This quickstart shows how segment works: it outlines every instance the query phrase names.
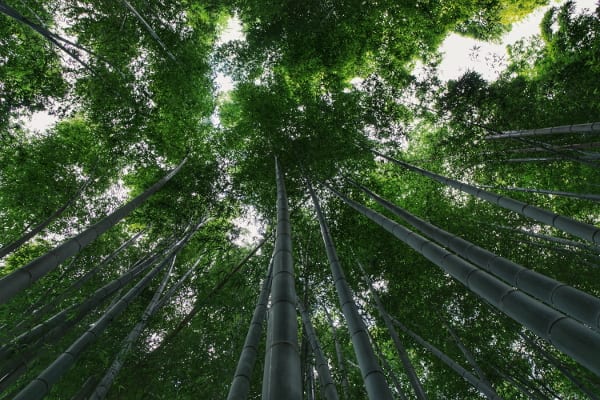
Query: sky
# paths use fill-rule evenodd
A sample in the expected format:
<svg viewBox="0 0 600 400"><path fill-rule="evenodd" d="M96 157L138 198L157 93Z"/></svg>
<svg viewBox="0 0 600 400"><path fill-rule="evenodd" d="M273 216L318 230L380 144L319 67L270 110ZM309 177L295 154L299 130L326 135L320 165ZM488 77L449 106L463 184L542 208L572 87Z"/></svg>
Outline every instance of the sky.
<svg viewBox="0 0 600 400"><path fill-rule="evenodd" d="M519 40L540 33L539 25L546 11L552 6L563 5L565 1L552 2L549 6L540 8L518 23L513 24L512 30L504 35L498 44L480 41L455 34L450 34L441 45L440 50L444 55L438 70L438 77L444 81L457 78L469 70L476 70L487 80L493 80L498 76L498 72L489 67L487 60L494 58L506 60L507 56L506 46L511 45ZM576 0L575 4L578 12L586 8L591 10L595 9L596 0Z"/></svg>
<svg viewBox="0 0 600 400"><path fill-rule="evenodd" d="M493 80L498 74L497 68L491 68L489 59L506 60L507 56L506 46L512 44L521 39L538 33L540 21L550 5L539 9L528 16L522 21L513 25L513 29L504 36L499 44L484 42L454 34L450 34L441 45L440 50L443 55L442 61L438 69L438 77L444 81L457 78L468 70L478 71L486 80ZM43 111L34 113L25 123L26 127L37 132L43 131L57 122L56 118ZM225 43L232 40L243 38L242 27L239 19L231 17L216 44ZM225 92L233 89L233 83L230 77L217 72L215 81L218 92ZM575 0L577 10L585 8L594 10L596 0ZM565 1L551 2L551 6L561 5ZM414 72L418 74L420 67L418 63Z"/></svg>

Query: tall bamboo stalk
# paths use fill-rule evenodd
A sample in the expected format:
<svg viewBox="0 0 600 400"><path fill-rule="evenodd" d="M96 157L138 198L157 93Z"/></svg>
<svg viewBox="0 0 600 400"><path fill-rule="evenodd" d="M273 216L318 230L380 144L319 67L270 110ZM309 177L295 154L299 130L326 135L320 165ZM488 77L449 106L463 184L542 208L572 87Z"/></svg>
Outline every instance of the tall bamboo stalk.
<svg viewBox="0 0 600 400"><path fill-rule="evenodd" d="M340 379L342 388L343 398L345 400L350 398L350 392L349 385L345 363L345 358L340 344L338 338L337 333L337 329L329 312L323 304L322 308L327 320L330 327L331 332L334 343L338 365L338 370L340 375Z"/></svg>
<svg viewBox="0 0 600 400"><path fill-rule="evenodd" d="M122 0L122 3L131 11L144 27L150 34L155 41L156 41L169 57L171 60L176 61L175 56L171 53L155 31L134 7L126 0Z"/></svg>
<svg viewBox="0 0 600 400"><path fill-rule="evenodd" d="M266 242L269 236L267 236L261 240L258 245L253 248L242 260L238 262L228 274L220 281L218 285L213 288L210 293L203 298L203 300L197 300L193 308L178 324L175 329L168 334L154 351L158 351L172 341L190 322L201 310L205 300L209 298L217 292L237 273L243 268L246 264L258 251Z"/></svg>
<svg viewBox="0 0 600 400"><path fill-rule="evenodd" d="M420 344L455 371L458 374L466 380L476 389L486 396L490 400L502 400L491 386L465 369L439 349L409 329L404 325L395 319L392 318L394 322L400 329L413 338L416 342Z"/></svg>
<svg viewBox="0 0 600 400"><path fill-rule="evenodd" d="M322 393L327 400L338 400L338 394L330 372L328 363L324 355L319 341L307 311L298 298L298 306L308 339L315 357L317 369L321 386Z"/></svg>
<svg viewBox="0 0 600 400"><path fill-rule="evenodd" d="M131 348L147 325L149 318L157 311L159 300L169 279L176 261L176 256L173 256L169 267L154 294L143 313L140 319L124 340L120 349L113 362L104 375L89 398L89 400L103 400L106 396L114 380L122 368Z"/></svg>
<svg viewBox="0 0 600 400"><path fill-rule="evenodd" d="M469 363L473 368L477 374L478 377L486 384L491 387L491 383L477 361L472 353L464 344L460 338L449 324L445 324L446 329L448 330L452 337L454 341L457 345Z"/></svg>
<svg viewBox="0 0 600 400"><path fill-rule="evenodd" d="M306 182L317 214L324 242L341 308L344 314L366 389L370 400L389 400L393 398L385 377L372 348L366 328L358 312L351 289L347 283L327 225L320 207L319 201L309 181Z"/></svg>
<svg viewBox="0 0 600 400"><path fill-rule="evenodd" d="M296 294L294 282L294 273L292 253L291 228L284 178L278 160L275 160L277 191L277 228L274 255L273 279L271 293L271 306L270 317L267 324L271 342L267 351L265 364L268 368L266 380L263 384L263 400L277 400L281 399L300 400L302 396L302 391L300 359L298 345L298 329L296 315Z"/></svg>
<svg viewBox="0 0 600 400"><path fill-rule="evenodd" d="M497 255L470 242L443 230L415 216L404 209L382 198L365 187L353 182L374 200L388 210L406 221L437 242L445 246L484 270L492 273L511 285L537 298L568 315L581 321L595 329L600 331L600 299L532 270L526 268L503 257Z"/></svg>
<svg viewBox="0 0 600 400"><path fill-rule="evenodd" d="M584 133L591 133L595 134L600 133L600 122L592 122L592 123L568 125L527 130L518 130L504 131L500 134L484 136L484 139L489 140L509 138L518 137L537 136L559 134Z"/></svg>
<svg viewBox="0 0 600 400"><path fill-rule="evenodd" d="M91 177L82 184L80 186L74 195L70 198L66 202L43 221L14 241L0 248L0 259L17 249L47 227L52 222L57 218L80 197L81 194L91 182Z"/></svg>
<svg viewBox="0 0 600 400"><path fill-rule="evenodd" d="M68 258L78 253L102 234L119 222L165 185L183 166L187 160L187 156L179 165L144 192L82 232L47 253L8 275L0 279L0 304L4 304L18 293L27 288L39 279L56 268L61 263Z"/></svg>
<svg viewBox="0 0 600 400"><path fill-rule="evenodd" d="M543 357L555 367L577 387L581 391L587 395L591 400L600 400L600 398L595 394L588 388L563 365L559 360L529 337L521 332L519 332L519 336L525 340L529 345Z"/></svg>
<svg viewBox="0 0 600 400"><path fill-rule="evenodd" d="M65 332L86 316L91 311L112 295L118 290L124 287L136 278L153 264L160 254L156 254L151 258L130 270L96 290L92 295L79 304L75 304L64 309L27 331L21 334L0 348L0 360L10 358L21 348L25 346L32 347L38 339L43 338L45 343L49 340L44 335L57 327L61 327L60 331ZM57 336L56 330L52 335Z"/></svg>
<svg viewBox="0 0 600 400"><path fill-rule="evenodd" d="M542 303L455 255L430 241L372 210L349 199L329 186L330 190L351 207L376 223L431 261L460 282L473 292L481 297L519 323L530 329L537 335L546 340L581 364L595 373L600 375L600 334Z"/></svg>
<svg viewBox="0 0 600 400"><path fill-rule="evenodd" d="M573 235L600 245L600 228L552 212L508 197L499 195L431 172L385 155L373 150L373 153L407 169L454 188L522 215L564 231Z"/></svg>
<svg viewBox="0 0 600 400"><path fill-rule="evenodd" d="M51 388L70 368L75 363L76 359L108 326L141 292L141 290L147 286L152 278L161 270L165 263L161 263L152 270L98 320L65 351L36 378L29 383L13 400L37 400L41 399L47 395Z"/></svg>
<svg viewBox="0 0 600 400"><path fill-rule="evenodd" d="M497 190L511 191L520 192L531 193L546 194L564 197L575 198L585 200L589 200L593 201L600 202L600 195L594 194L582 194L578 193L561 191L530 188L514 187L500 187L488 185L477 185L481 188Z"/></svg>
<svg viewBox="0 0 600 400"><path fill-rule="evenodd" d="M358 265L362 273L370 294L375 303L378 310L395 345L396 349L412 387L418 399L423 400L427 400L427 396L409 358L405 348L400 339L379 297L374 289L372 281L368 276L361 263L357 262Z"/></svg>
<svg viewBox="0 0 600 400"><path fill-rule="evenodd" d="M44 304L32 311L29 318L27 318L19 322L10 332L14 334L20 331L23 327L27 325L31 326L39 321L41 316L55 309L57 305L61 302L68 296L81 287L100 271L104 267L110 263L114 258L129 246L142 235L144 231L143 230L126 241L114 251L99 262L97 266L93 268L75 281L59 295L48 300L46 297Z"/></svg>
<svg viewBox="0 0 600 400"><path fill-rule="evenodd" d="M263 323L265 319L268 301L271 288L273 263L271 259L267 274L264 280L250 324L248 331L228 395L227 400L243 400L247 399L249 391L251 375L255 364L262 330Z"/></svg>
<svg viewBox="0 0 600 400"><path fill-rule="evenodd" d="M71 344L68 349L64 352L37 377L33 380L16 396L14 400L38 400L44 398L51 388L70 368L75 363L78 356L125 310L159 272L167 265L174 255L178 253L200 226L197 226L193 231L181 240L173 251L160 263L154 268L132 288L94 323L92 324L90 328Z"/></svg>

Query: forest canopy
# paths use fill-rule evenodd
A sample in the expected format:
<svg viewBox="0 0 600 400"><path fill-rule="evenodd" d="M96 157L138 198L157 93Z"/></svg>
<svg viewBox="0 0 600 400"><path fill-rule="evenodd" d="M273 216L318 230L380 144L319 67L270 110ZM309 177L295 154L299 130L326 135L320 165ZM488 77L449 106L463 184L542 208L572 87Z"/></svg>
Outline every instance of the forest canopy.
<svg viewBox="0 0 600 400"><path fill-rule="evenodd" d="M571 399L600 398L600 58L600 8L578 12L573 1L550 5L547 0L398 1L132 0L13 0L0 2L0 399L258 399ZM440 44L452 33L495 43L517 22L541 7L548 7L537 34L509 46L507 64L493 81L472 70L450 81L439 80ZM224 31L232 19L241 23L242 39L224 40ZM57 121L40 131L29 122L41 113ZM232 79L232 90L219 88L218 75Z"/></svg>

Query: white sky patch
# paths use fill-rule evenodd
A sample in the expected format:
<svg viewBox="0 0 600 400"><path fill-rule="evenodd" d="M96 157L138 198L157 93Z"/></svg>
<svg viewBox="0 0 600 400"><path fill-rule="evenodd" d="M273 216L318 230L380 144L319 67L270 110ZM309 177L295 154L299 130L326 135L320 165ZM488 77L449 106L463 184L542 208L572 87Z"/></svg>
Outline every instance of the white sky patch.
<svg viewBox="0 0 600 400"><path fill-rule="evenodd" d="M25 117L22 122L26 129L36 133L43 133L48 129L52 127L58 122L58 118L54 115L49 114L47 111L39 111L35 112L30 116Z"/></svg>
<svg viewBox="0 0 600 400"><path fill-rule="evenodd" d="M499 44L480 41L453 33L447 36L439 50L443 55L442 61L438 68L438 76L443 82L452 79L456 79L469 70L477 71L488 81L496 79L501 69L505 67L508 58L506 46L511 45L520 40L539 33L541 20L551 6L560 6L566 2L561 1L553 2L548 6L540 8L519 22L512 25L512 29L503 36ZM592 10L596 7L595 0L577 0L575 4L578 14L585 9ZM418 63L414 70L417 76L422 69L422 64Z"/></svg>
<svg viewBox="0 0 600 400"><path fill-rule="evenodd" d="M256 245L263 236L260 231L264 231L264 223L260 216L254 207L248 206L244 206L241 216L233 220L234 225L240 230L240 236L233 242L239 247Z"/></svg>
<svg viewBox="0 0 600 400"><path fill-rule="evenodd" d="M215 46L219 46L236 40L245 40L245 36L243 32L242 21L235 15L228 20L226 25L216 41ZM217 93L221 93L230 91L234 89L234 84L232 78L220 72L217 72L215 81L216 85Z"/></svg>

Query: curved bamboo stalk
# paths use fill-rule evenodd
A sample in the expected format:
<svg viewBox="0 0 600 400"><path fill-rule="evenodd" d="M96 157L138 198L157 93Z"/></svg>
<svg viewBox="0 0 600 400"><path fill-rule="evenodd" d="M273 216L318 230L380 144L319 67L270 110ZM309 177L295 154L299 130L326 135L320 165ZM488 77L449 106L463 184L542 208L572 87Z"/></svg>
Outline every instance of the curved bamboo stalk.
<svg viewBox="0 0 600 400"><path fill-rule="evenodd" d="M154 268L132 288L94 323L92 324L90 328L71 344L68 349L64 352L37 377L28 384L13 400L38 400L44 398L51 388L70 368L75 362L78 356L117 318L153 279L185 245L190 238L197 230L199 225L194 230L181 240L173 251L169 253L165 259Z"/></svg>
<svg viewBox="0 0 600 400"><path fill-rule="evenodd" d="M351 181L378 203L398 217L402 218L429 237L485 270L495 275L511 285L533 296L570 316L583 322L595 329L600 331L600 299L532 270L526 268L503 257L497 255L470 242L443 230L417 217L400 207L382 198L362 185Z"/></svg>
<svg viewBox="0 0 600 400"><path fill-rule="evenodd" d="M163 340L154 352L166 345L181 332L198 313L203 305L205 300L213 295L221 289L229 280L233 276L248 262L264 244L270 236L267 236L261 240L258 245L254 248L220 281L202 301L197 301L192 309L179 323L174 330L169 333Z"/></svg>
<svg viewBox="0 0 600 400"><path fill-rule="evenodd" d="M32 344L51 330L59 326L64 325L61 330L64 332L85 317L90 311L94 309L118 290L122 288L131 282L152 265L160 255L156 254L147 261L130 270L98 289L88 298L79 304L75 304L55 314L51 317L15 338L9 343L0 348L0 359L8 359L23 346ZM70 317L72 313L76 314Z"/></svg>
<svg viewBox="0 0 600 400"><path fill-rule="evenodd" d="M381 300L374 289L372 281L368 276L361 263L357 261L357 264L362 273L364 279L370 294L375 303L378 310L395 345L396 349L412 387L418 399L423 400L427 400L427 396L424 390L405 349L395 329L391 320L387 314Z"/></svg>
<svg viewBox="0 0 600 400"><path fill-rule="evenodd" d="M30 317L19 322L11 331L11 333L19 332L20 329L26 324L30 326L38 322L41 316L55 309L57 305L61 302L70 294L71 294L82 286L94 276L105 266L109 263L121 252L129 246L142 235L144 231L143 230L129 239L125 242L109 255L103 258L98 265L79 278L59 295L46 302L40 307L36 309L31 313Z"/></svg>
<svg viewBox="0 0 600 400"><path fill-rule="evenodd" d="M326 307L322 305L323 310L331 330L332 337L333 339L336 352L336 356L338 361L338 370L340 374L343 397L344 400L351 398L349 394L350 393L349 384L345 364L345 360L342 349L337 337L337 330L332 319L330 314Z"/></svg>
<svg viewBox="0 0 600 400"><path fill-rule="evenodd" d="M504 131L500 134L485 136L483 139L490 140L519 137L536 136L559 134L582 133L600 133L600 122L592 122L592 123L568 125L527 130L518 130Z"/></svg>
<svg viewBox="0 0 600 400"><path fill-rule="evenodd" d="M43 221L14 241L1 248L0 249L0 259L13 252L40 232L63 213L64 211L76 201L91 182L91 178L90 178L80 186L76 193L64 204Z"/></svg>
<svg viewBox="0 0 600 400"><path fill-rule="evenodd" d="M573 319L551 308L462 259L430 241L398 224L378 213L349 199L334 189L328 186L328 188L347 204L363 215L379 225L441 268L464 285L470 290L484 299L516 321L531 330L537 335L549 342L582 365L600 376L600 334L582 325Z"/></svg>
<svg viewBox="0 0 600 400"><path fill-rule="evenodd" d="M228 395L227 400L245 400L248 396L250 384L250 379L255 363L263 325L265 318L272 280L272 275L273 261L271 261L267 274L264 280L250 324L248 331Z"/></svg>
<svg viewBox="0 0 600 400"><path fill-rule="evenodd" d="M103 400L108 392L114 380L120 371L132 347L146 326L150 317L157 311L160 298L170 277L172 271L176 261L176 256L171 256L171 263L158 287L143 313L139 321L125 338L121 347L113 362L104 375L89 398L89 400Z"/></svg>
<svg viewBox="0 0 600 400"><path fill-rule="evenodd" d="M277 226L275 246L273 257L273 277L271 293L271 310L267 329L272 340L267 351L265 365L268 365L267 378L263 385L263 400L276 400L281 399L300 400L302 396L301 369L298 342L296 303L296 296L292 253L291 230L288 206L284 180L277 157L275 161L277 192Z"/></svg>
<svg viewBox="0 0 600 400"><path fill-rule="evenodd" d="M393 398L387 382L375 355L367 333L353 298L352 291L347 283L328 228L320 207L319 201L308 179L307 184L319 222L322 235L330 265L340 305L344 314L366 389L370 400L389 400Z"/></svg>
<svg viewBox="0 0 600 400"><path fill-rule="evenodd" d="M127 0L122 0L122 2L135 16L142 24L144 27L150 34L155 41L156 41L169 57L171 60L176 61L175 56L170 52L166 46L162 41L158 35L141 15Z"/></svg>
<svg viewBox="0 0 600 400"><path fill-rule="evenodd" d="M478 188L431 172L385 155L374 150L373 153L382 157L396 164L434 180L454 188L522 215L533 219L594 243L600 244L600 228L552 212L505 196L501 196Z"/></svg>
<svg viewBox="0 0 600 400"><path fill-rule="evenodd" d="M465 345L453 329L450 324L444 324L444 325L451 335L454 341L461 351L469 363L473 368L477 374L478 377L486 384L491 387L491 383L471 352Z"/></svg>
<svg viewBox="0 0 600 400"><path fill-rule="evenodd" d="M481 379L476 377L436 347L422 338L395 319L391 317L395 324L403 331L428 350L438 358L445 363L463 378L469 382L472 386L486 396L490 400L502 400L491 386L490 386Z"/></svg>
<svg viewBox="0 0 600 400"><path fill-rule="evenodd" d="M305 308L298 298L297 303L306 332L315 357L317 369L323 395L328 400L338 400L338 394L330 372L328 363L324 355L313 325Z"/></svg>
<svg viewBox="0 0 600 400"><path fill-rule="evenodd" d="M578 193L561 191L540 189L531 188L513 187L500 187L489 185L478 185L478 187L488 189L510 191L530 193L546 194L564 197L575 198L585 200L589 200L593 201L600 202L600 195L592 194L582 194Z"/></svg>
<svg viewBox="0 0 600 400"><path fill-rule="evenodd" d="M165 185L183 166L187 160L187 156L179 165L144 192L82 232L47 253L8 275L0 279L0 304L4 304L17 294L28 287L54 269L66 259L78 253L102 234L122 220L146 200Z"/></svg>
<svg viewBox="0 0 600 400"><path fill-rule="evenodd" d="M600 398L595 394L588 388L563 365L559 360L529 337L521 332L518 332L519 336L525 340L529 345L543 357L547 360L555 367L577 387L581 391L587 395L591 400L600 400Z"/></svg>

